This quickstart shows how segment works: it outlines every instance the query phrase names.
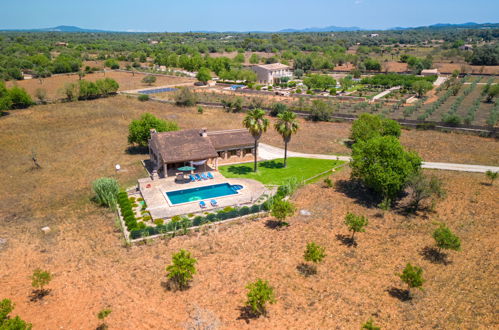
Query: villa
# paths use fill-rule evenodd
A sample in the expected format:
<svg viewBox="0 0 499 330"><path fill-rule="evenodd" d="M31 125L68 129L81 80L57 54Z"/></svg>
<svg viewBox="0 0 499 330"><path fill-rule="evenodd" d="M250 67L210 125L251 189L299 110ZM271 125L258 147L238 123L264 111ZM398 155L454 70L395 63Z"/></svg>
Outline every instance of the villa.
<svg viewBox="0 0 499 330"><path fill-rule="evenodd" d="M209 169L217 170L219 163L249 162L254 160L254 140L247 130L243 129L238 129L208 132L206 129L190 129L186 130L167 132L161 132L151 131L151 137L149 140L149 153L153 179L161 177L175 176L179 174L178 168L186 165L193 166L205 171Z"/></svg>
<svg viewBox="0 0 499 330"><path fill-rule="evenodd" d="M289 66L279 63L272 63L274 64L259 65L255 65L250 68L257 74L257 82L264 84L270 84L279 83L282 78L287 78L291 79L293 75L291 70Z"/></svg>
<svg viewBox="0 0 499 330"><path fill-rule="evenodd" d="M149 140L149 159L144 163L151 176L138 180L138 192L147 204L147 210L153 219L168 219L177 215L194 214L216 209L239 206L251 206L263 195L270 192L261 182L249 179L226 178L218 172L219 164L250 162L254 161L254 140L247 130L240 129L217 131L208 131L204 129L188 129L179 131L163 132L157 132L151 129L151 136Z"/></svg>

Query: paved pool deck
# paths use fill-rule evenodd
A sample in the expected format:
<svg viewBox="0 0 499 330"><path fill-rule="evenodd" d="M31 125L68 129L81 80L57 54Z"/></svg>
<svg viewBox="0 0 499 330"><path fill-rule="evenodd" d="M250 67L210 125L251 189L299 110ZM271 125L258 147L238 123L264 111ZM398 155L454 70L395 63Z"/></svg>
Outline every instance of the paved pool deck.
<svg viewBox="0 0 499 330"><path fill-rule="evenodd" d="M257 181L249 179L233 178L230 179L226 178L218 172L212 171L214 178L206 180L184 183L177 183L174 177L170 177L153 180L149 178L139 179L139 190L147 205L147 210L150 212L153 219L161 218L166 219L176 215L194 214L201 212L212 211L229 206L238 206L251 205L256 201L264 194L269 192L267 188L261 183ZM206 208L201 208L198 201L174 205L170 205L166 197L166 192L207 186L228 183L232 185L242 185L243 189L239 190L238 194L219 197L215 198L218 203L216 207L211 206L210 199L205 199Z"/></svg>

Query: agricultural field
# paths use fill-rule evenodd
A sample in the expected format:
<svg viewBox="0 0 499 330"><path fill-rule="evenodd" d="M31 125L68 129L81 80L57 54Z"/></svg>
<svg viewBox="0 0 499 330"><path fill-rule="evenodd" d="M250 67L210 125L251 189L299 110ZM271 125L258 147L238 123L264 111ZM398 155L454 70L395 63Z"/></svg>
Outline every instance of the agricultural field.
<svg viewBox="0 0 499 330"><path fill-rule="evenodd" d="M194 323L197 315L224 328L256 329L271 328L356 328L371 317L383 328L493 328L496 322L494 305L497 286L494 270L498 256L496 230L498 184L487 185L483 174L424 171L439 176L447 192L434 211L408 218L396 210L382 212L348 188L349 168L344 168L332 177L335 188L326 188L321 181L300 188L292 199L298 209L310 212L309 216L296 215L288 219L289 227L280 230L272 229L267 219L236 223L171 239L151 241L144 245L125 247L122 235L113 222L114 214L92 202L91 181L100 176L114 177L124 186L130 186L146 174L139 162L148 155L127 153L127 124L147 111L161 118L177 121L181 128L219 129L241 127L243 114L226 113L221 109L205 108L204 114L198 114L195 107L184 108L153 102L140 102L123 95L98 100L36 106L26 110L15 110L1 118L0 145L2 151L0 180L9 188L0 191L0 238L7 239L0 247L3 268L0 278L0 297L10 297L16 304L15 313L39 328L92 328L98 325L96 313L104 308L113 309L107 321L113 328L183 328ZM465 135L403 130L401 142L419 152L425 160L497 164L497 140ZM350 153L344 142L350 131L350 124L305 121L300 119L301 128L290 143L290 150L323 153ZM198 259L198 271L189 289L181 292L165 290L165 269L171 254L186 248ZM258 277L267 279L276 291L276 303L270 306L268 317L247 318L243 312L246 284ZM449 253L449 264L434 263L424 252L434 244L431 234L438 222L444 222L462 239L462 251ZM425 291L415 292L412 302L405 302L397 293L406 288L395 274L400 273L407 261L424 268ZM310 240L326 247L326 257L315 276L305 277L296 269L303 260L303 250ZM35 267L44 267L53 273L49 294L41 301L30 301L31 283L29 277ZM349 234L343 222L347 211L365 215L370 220L366 232L358 234L356 247L345 246L340 238ZM263 142L281 147L282 139L271 129L263 136ZM34 169L31 157L35 152L42 169ZM39 229L50 225L51 233L43 234ZM118 163L123 170L116 174L113 166Z"/></svg>
<svg viewBox="0 0 499 330"><path fill-rule="evenodd" d="M197 81L194 79L185 77L165 76L156 76L156 82L151 86L142 82L142 79L147 75L142 73L133 73L114 71L108 71L104 72L98 72L86 75L83 79L90 81L95 81L98 79L111 78L117 81L120 87L118 91L131 90L143 88L150 88L156 86L172 85L177 84L182 84ZM46 90L48 100L54 100L64 98L63 92L61 91L67 83L78 82L79 78L78 74L61 74L50 77L41 79L32 79L16 81L8 81L6 85L9 87L16 85L23 88L35 99L36 90L40 88Z"/></svg>

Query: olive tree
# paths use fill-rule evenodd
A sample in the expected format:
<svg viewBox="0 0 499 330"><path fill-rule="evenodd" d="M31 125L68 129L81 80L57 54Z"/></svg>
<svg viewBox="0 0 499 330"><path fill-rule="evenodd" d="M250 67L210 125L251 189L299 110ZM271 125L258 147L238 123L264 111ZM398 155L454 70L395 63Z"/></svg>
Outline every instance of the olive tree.
<svg viewBox="0 0 499 330"><path fill-rule="evenodd" d="M142 80L142 82L150 86L154 83L155 83L157 79L156 76L150 75L145 76Z"/></svg>
<svg viewBox="0 0 499 330"><path fill-rule="evenodd" d="M409 263L408 262L402 273L398 275L403 282L408 285L408 289L409 297L411 296L411 289L416 288L421 289L422 291L422 286L425 281L423 278L423 270L421 267L413 266Z"/></svg>
<svg viewBox="0 0 499 330"><path fill-rule="evenodd" d="M288 225L285 221L286 218L293 215L295 211L295 207L294 206L290 201L282 199L275 199L272 204L271 209L271 215L276 218L279 222L279 226Z"/></svg>
<svg viewBox="0 0 499 330"><path fill-rule="evenodd" d="M439 250L445 249L450 250L459 251L461 247L461 243L459 237L452 233L452 232L445 224L441 224L433 233L433 237L437 246Z"/></svg>
<svg viewBox="0 0 499 330"><path fill-rule="evenodd" d="M173 254L172 259L172 264L166 267L167 277L178 289L182 290L187 288L194 275L196 271L195 265L197 261L195 258L192 258L190 252L182 249L177 253Z"/></svg>
<svg viewBox="0 0 499 330"><path fill-rule="evenodd" d="M365 232L365 228L368 224L368 220L367 217L353 214L349 212L346 216L344 221L350 231L352 232L351 241L354 241L354 237L355 233L360 232Z"/></svg>
<svg viewBox="0 0 499 330"><path fill-rule="evenodd" d="M269 285L268 281L266 281L259 279L254 282L247 285L245 289L248 289L246 305L251 311L254 315L258 316L262 315L266 315L267 311L266 306L269 302L271 304L275 303L275 297L273 288Z"/></svg>

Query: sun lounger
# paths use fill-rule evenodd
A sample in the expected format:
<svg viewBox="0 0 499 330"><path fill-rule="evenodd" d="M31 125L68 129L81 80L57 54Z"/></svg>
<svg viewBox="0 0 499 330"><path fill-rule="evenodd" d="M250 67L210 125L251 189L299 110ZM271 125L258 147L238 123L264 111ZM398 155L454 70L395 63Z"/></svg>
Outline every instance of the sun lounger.
<svg viewBox="0 0 499 330"><path fill-rule="evenodd" d="M199 204L200 208L206 208L206 203L204 201L200 201Z"/></svg>
<svg viewBox="0 0 499 330"><path fill-rule="evenodd" d="M202 179L199 174L195 174L195 177L197 181L201 181Z"/></svg>
<svg viewBox="0 0 499 330"><path fill-rule="evenodd" d="M214 177L211 172L209 172L208 171L207 176L209 179L214 179Z"/></svg>
<svg viewBox="0 0 499 330"><path fill-rule="evenodd" d="M196 180L196 178L191 174L190 173L189 178L191 182L195 182Z"/></svg>
<svg viewBox="0 0 499 330"><path fill-rule="evenodd" d="M212 199L210 202L212 206L218 206L218 204L216 200Z"/></svg>
<svg viewBox="0 0 499 330"><path fill-rule="evenodd" d="M201 177L203 180L208 180L208 178L205 173L203 173L202 172Z"/></svg>

